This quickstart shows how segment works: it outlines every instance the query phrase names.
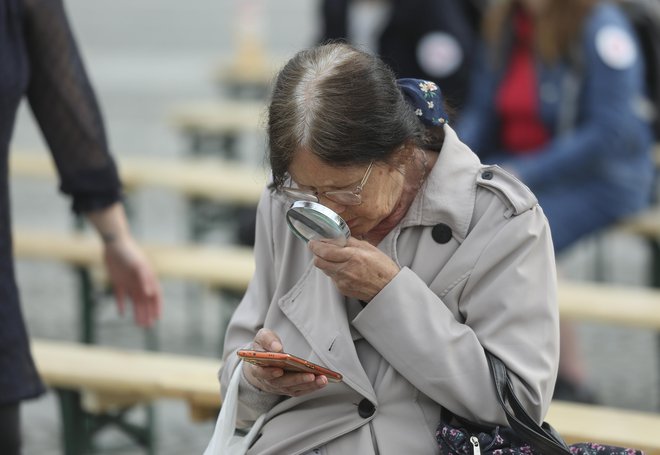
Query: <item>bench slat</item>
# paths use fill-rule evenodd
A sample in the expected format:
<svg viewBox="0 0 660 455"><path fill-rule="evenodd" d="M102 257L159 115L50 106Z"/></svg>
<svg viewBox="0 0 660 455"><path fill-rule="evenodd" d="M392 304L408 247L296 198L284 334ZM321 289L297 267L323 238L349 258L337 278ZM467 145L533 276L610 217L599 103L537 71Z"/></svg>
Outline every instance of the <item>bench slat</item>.
<svg viewBox="0 0 660 455"><path fill-rule="evenodd" d="M177 191L189 197L198 197L220 202L225 202L240 205L256 205L267 182L267 172L262 169L255 169L218 159L191 158L184 160L168 159L160 157L152 158L118 157L117 162L123 185L129 190L146 187L159 187ZM56 174L51 157L45 152L40 153L14 149L10 155L10 175L15 176L55 180Z"/></svg>
<svg viewBox="0 0 660 455"><path fill-rule="evenodd" d="M597 322L660 330L660 289L597 283L561 281L558 286L558 302L561 316L571 319Z"/></svg>
<svg viewBox="0 0 660 455"><path fill-rule="evenodd" d="M625 233L637 235L653 239L657 239L660 238L660 210L656 207L651 207L651 208L639 214L627 219L616 225L616 230Z"/></svg>
<svg viewBox="0 0 660 455"><path fill-rule="evenodd" d="M143 245L143 249L151 261L156 273L161 277L194 281L212 287L241 291L245 290L254 271L254 261L252 249L247 247L173 246ZM13 234L15 258L54 260L85 267L99 267L102 263L101 243L96 237L78 233L59 233L48 231L18 229Z"/></svg>
<svg viewBox="0 0 660 455"><path fill-rule="evenodd" d="M546 419L563 437L568 443L587 442L592 442L644 450L647 455L660 455L660 414L634 411L559 401L553 401Z"/></svg>
<svg viewBox="0 0 660 455"><path fill-rule="evenodd" d="M122 349L46 340L34 339L32 343L32 352L39 372L45 383L51 387L77 390L84 389L111 396L127 396L135 399L176 398L217 409L221 404L217 374L222 362L216 359L141 351L131 351Z"/></svg>
<svg viewBox="0 0 660 455"><path fill-rule="evenodd" d="M558 289L558 302L561 316L570 319L660 330L660 289L598 283L560 281ZM245 290L254 271L253 249L242 247L179 246L143 245L145 251L152 262L157 274L161 277L194 281L209 286L241 292ZM81 266L100 267L102 259L100 242L94 237L76 233L56 233L49 231L19 229L14 232L15 255L19 259L23 258L57 260Z"/></svg>
<svg viewBox="0 0 660 455"><path fill-rule="evenodd" d="M185 132L193 132L199 134L210 134L215 135L245 133L260 133L265 131L263 126L265 122L267 109L265 103L257 101L241 101L223 100L222 102L216 101L189 102L175 107L171 116L171 121L174 126Z"/></svg>
<svg viewBox="0 0 660 455"><path fill-rule="evenodd" d="M51 387L85 391L98 394L105 399L104 406L113 405L112 396L117 404L127 404L134 400L152 400L160 398L186 399L192 406L191 415L198 418L213 418L221 403L217 373L221 364L220 360L143 351L131 351L123 349L46 340L34 339L32 343L32 351L39 371L45 383ZM546 418L569 443L582 442L593 442L642 449L649 455L660 454L660 414L649 413L582 404L554 401Z"/></svg>

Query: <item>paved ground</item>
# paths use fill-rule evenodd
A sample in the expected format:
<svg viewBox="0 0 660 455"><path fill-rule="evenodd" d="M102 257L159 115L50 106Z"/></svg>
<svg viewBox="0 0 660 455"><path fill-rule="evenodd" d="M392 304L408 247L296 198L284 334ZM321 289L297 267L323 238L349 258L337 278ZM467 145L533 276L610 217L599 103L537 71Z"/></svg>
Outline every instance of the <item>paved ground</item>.
<svg viewBox="0 0 660 455"><path fill-rule="evenodd" d="M88 0L67 0L66 4L79 39L107 121L111 143L117 155L141 154L172 156L185 154L186 144L168 124L168 111L178 102L218 97L218 90L210 78L217 61L233 58L236 33L242 29L237 18L245 16L246 3L262 13L260 19L267 48L274 55L286 56L314 40L316 1L303 0L270 2L263 0L198 0L190 3L173 0L112 1ZM653 410L660 409L657 342L654 333L584 324L579 328L587 364L595 388L606 403L627 408ZM18 263L18 275L25 315L32 336L73 341L76 337L77 319L75 280L67 269L58 264ZM218 356L220 307L217 297L203 290L167 281L164 286L166 300L165 313L158 330L162 350L213 357ZM133 199L135 235L151 241L180 241L186 237L187 222L185 202L173 192L149 190L140 192ZM47 226L65 230L71 225L67 201L57 194L52 184L16 179L12 182L14 226ZM162 401L157 404L159 453L171 455L201 453L211 433L212 424L190 423L185 406L177 402ZM52 393L24 405L25 455L48 455L62 453L59 444L59 418L56 400ZM645 284L648 264L644 245L638 239L610 235L600 240L610 279L628 283ZM143 336L128 320L119 319L110 300L101 310L101 343L136 348L142 347ZM579 246L560 262L566 274L590 279L596 243L592 241ZM27 110L22 108L13 145L38 149L44 146ZM120 447L116 453L128 454L139 453L116 433L105 434L102 443ZM243 148L254 157L260 155L263 146L259 139L247 140ZM212 241L224 241L221 234Z"/></svg>

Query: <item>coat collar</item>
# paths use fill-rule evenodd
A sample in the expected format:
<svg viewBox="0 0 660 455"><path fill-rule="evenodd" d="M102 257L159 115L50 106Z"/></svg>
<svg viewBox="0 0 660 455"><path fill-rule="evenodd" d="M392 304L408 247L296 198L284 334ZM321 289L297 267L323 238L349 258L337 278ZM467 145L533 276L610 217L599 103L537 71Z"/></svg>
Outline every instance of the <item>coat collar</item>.
<svg viewBox="0 0 660 455"><path fill-rule="evenodd" d="M476 187L475 183L482 166L478 158L465 144L461 142L452 128L445 124L445 140L437 161L428 176L423 187L423 191L419 192L401 223L401 227L420 225L430 226L442 222L450 226L454 235L459 241L463 241L467 234L473 213L476 196Z"/></svg>
<svg viewBox="0 0 660 455"><path fill-rule="evenodd" d="M339 293L333 282L310 262L309 267L293 288L277 301L281 310L296 327L319 358L322 364L343 374L343 382L375 403L376 397L374 390L360 362L352 337L345 302L345 297Z"/></svg>

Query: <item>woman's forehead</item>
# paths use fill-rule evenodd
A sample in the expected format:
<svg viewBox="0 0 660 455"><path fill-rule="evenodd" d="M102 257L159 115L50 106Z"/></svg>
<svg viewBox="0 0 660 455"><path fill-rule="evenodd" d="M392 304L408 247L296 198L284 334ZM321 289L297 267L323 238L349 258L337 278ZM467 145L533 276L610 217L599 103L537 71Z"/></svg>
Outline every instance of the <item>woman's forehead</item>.
<svg viewBox="0 0 660 455"><path fill-rule="evenodd" d="M340 186L344 184L350 183L360 178L366 169L365 165L334 166L322 160L313 153L307 150L300 150L295 153L288 170L291 177L296 183L306 186L315 186L319 187L328 186Z"/></svg>

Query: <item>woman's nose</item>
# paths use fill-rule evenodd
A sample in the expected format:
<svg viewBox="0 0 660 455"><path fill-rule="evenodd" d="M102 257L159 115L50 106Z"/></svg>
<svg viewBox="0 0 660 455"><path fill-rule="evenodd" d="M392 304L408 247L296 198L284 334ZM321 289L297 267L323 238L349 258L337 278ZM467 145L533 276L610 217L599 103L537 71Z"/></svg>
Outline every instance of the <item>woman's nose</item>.
<svg viewBox="0 0 660 455"><path fill-rule="evenodd" d="M340 215L346 210L346 206L335 202L321 195L320 198L320 203L334 211L336 213Z"/></svg>

